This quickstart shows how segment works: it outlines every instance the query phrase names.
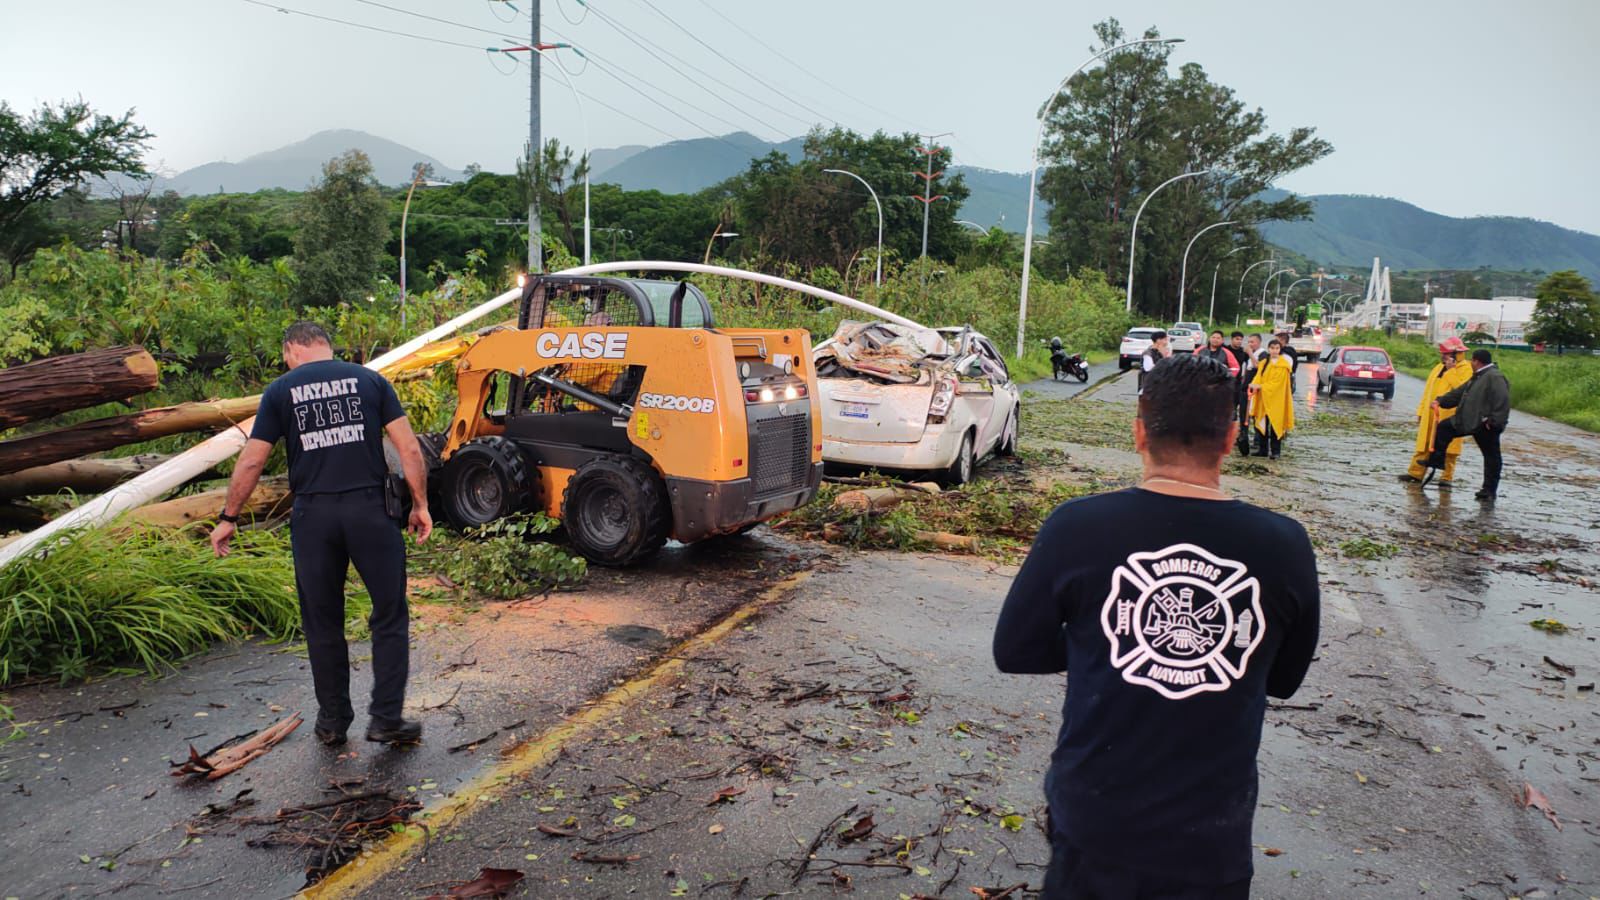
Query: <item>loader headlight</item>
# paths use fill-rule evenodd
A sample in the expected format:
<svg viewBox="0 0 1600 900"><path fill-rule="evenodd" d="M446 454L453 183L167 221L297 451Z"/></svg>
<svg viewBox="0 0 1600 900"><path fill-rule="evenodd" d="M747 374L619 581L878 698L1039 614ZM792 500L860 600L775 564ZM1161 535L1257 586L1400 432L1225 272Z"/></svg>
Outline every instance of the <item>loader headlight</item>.
<svg viewBox="0 0 1600 900"><path fill-rule="evenodd" d="M775 398L775 392L770 388L762 388L759 393L760 402L772 402Z"/></svg>

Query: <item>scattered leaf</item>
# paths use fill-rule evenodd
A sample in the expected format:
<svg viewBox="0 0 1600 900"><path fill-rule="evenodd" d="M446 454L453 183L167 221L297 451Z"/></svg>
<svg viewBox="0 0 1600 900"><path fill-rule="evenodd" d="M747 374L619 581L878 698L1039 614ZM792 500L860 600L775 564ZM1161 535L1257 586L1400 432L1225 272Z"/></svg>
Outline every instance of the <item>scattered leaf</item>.
<svg viewBox="0 0 1600 900"><path fill-rule="evenodd" d="M1354 775L1359 784L1366 784L1370 780L1361 771L1355 769Z"/></svg>
<svg viewBox="0 0 1600 900"><path fill-rule="evenodd" d="M1024 824L1025 820L1023 816L1019 814L1010 814L1002 817L1000 821L1003 828L1015 832L1020 832Z"/></svg>
<svg viewBox="0 0 1600 900"><path fill-rule="evenodd" d="M746 789L742 787L729 786L721 789L715 794L707 804L709 806L715 805L720 802L730 801L735 797L745 793Z"/></svg>
<svg viewBox="0 0 1600 900"><path fill-rule="evenodd" d="M1568 626L1558 620L1547 618L1541 618L1530 621L1530 626L1538 630L1544 631L1550 634L1565 634L1570 630Z"/></svg>
<svg viewBox="0 0 1600 900"><path fill-rule="evenodd" d="M1274 847L1267 847L1263 849L1264 856L1273 857L1277 857L1283 855L1285 851L1283 849Z"/></svg>
<svg viewBox="0 0 1600 900"><path fill-rule="evenodd" d="M1540 810L1546 817L1558 830L1562 830L1562 826L1548 798L1541 792L1526 781L1523 786L1523 794L1521 798L1521 805L1525 808L1534 808Z"/></svg>
<svg viewBox="0 0 1600 900"><path fill-rule="evenodd" d="M713 835L722 833L725 829L722 824L714 824L708 827L708 833Z"/></svg>
<svg viewBox="0 0 1600 900"><path fill-rule="evenodd" d="M613 819L613 824L619 827L626 828L630 828L637 824L637 820L634 815L625 813Z"/></svg>
<svg viewBox="0 0 1600 900"><path fill-rule="evenodd" d="M860 840L866 837L873 831L875 824L872 815L868 814L841 832L839 836L840 841L846 843Z"/></svg>
<svg viewBox="0 0 1600 900"><path fill-rule="evenodd" d="M453 886L447 894L433 896L447 898L502 898L524 879L524 874L518 870L483 867L476 879Z"/></svg>

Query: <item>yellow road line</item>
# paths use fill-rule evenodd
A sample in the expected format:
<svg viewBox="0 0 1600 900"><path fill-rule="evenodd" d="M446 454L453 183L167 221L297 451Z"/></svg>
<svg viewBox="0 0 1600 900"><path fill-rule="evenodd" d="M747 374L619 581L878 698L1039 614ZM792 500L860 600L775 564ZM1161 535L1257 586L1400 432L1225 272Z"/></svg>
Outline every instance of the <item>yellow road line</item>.
<svg viewBox="0 0 1600 900"><path fill-rule="evenodd" d="M804 582L810 575L810 570L794 573L706 630L687 639L654 666L600 697L580 712L541 735L517 746L509 755L457 789L452 796L423 811L414 821L425 823L436 833L469 816L479 804L478 797L500 786L507 777L525 775L554 759L567 742L615 715L620 705L631 702L681 670L685 660L721 640L756 614ZM389 835L385 840L297 896L306 900L329 900L352 897L396 869L423 839L424 832L417 828Z"/></svg>

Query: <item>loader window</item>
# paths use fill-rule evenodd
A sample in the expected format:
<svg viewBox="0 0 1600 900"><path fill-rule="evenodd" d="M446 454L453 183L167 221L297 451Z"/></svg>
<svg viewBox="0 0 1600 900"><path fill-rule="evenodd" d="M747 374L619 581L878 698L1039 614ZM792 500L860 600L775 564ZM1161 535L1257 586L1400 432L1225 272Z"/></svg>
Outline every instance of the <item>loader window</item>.
<svg viewBox="0 0 1600 900"><path fill-rule="evenodd" d="M606 284L549 283L542 285L531 301L526 328L559 328L588 326L601 327L634 327L649 324L647 313L633 297Z"/></svg>
<svg viewBox="0 0 1600 900"><path fill-rule="evenodd" d="M633 282L649 299L656 326L666 326L670 322L671 300L681 285L684 289L680 328L701 328L712 327L712 320L708 303L703 293L696 286L684 282L642 281Z"/></svg>
<svg viewBox="0 0 1600 900"><path fill-rule="evenodd" d="M583 362L552 366L541 369L541 373L570 383L621 404L633 404L643 378L644 367L613 363ZM524 384L522 401L518 413L549 414L598 411L596 407L530 378Z"/></svg>

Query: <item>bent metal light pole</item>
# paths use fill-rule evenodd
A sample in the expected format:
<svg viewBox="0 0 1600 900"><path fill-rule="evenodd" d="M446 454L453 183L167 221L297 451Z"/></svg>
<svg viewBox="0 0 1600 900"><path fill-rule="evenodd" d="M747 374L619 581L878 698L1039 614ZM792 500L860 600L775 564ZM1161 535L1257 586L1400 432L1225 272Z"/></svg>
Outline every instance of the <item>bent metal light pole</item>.
<svg viewBox="0 0 1600 900"><path fill-rule="evenodd" d="M1225 255L1223 259L1219 261L1214 270L1213 280L1210 298L1210 311L1208 317L1208 322L1215 323L1215 300L1217 280L1220 270L1221 265L1225 263L1227 258L1248 248L1248 247L1241 246L1236 248Z"/></svg>
<svg viewBox="0 0 1600 900"><path fill-rule="evenodd" d="M1267 276L1263 283L1261 295L1261 314L1265 319L1266 299L1268 290L1268 286L1274 279L1283 274L1296 274L1294 269L1291 267L1278 270L1273 272Z"/></svg>
<svg viewBox="0 0 1600 900"><path fill-rule="evenodd" d="M1132 290L1136 256L1136 244L1138 223L1144 209L1153 197L1161 190L1167 186L1182 179L1213 173L1216 169L1206 169L1197 171L1182 173L1162 183L1148 193L1136 213L1132 226L1130 238L1130 257L1128 277L1126 287L1126 310L1131 313L1132 301Z"/></svg>
<svg viewBox="0 0 1600 900"><path fill-rule="evenodd" d="M1239 286L1236 304L1242 308L1242 292L1245 279L1249 272L1259 265L1275 263L1275 257L1268 257L1270 258L1253 263L1244 270L1241 274Z"/></svg>
<svg viewBox="0 0 1600 900"><path fill-rule="evenodd" d="M1185 305L1187 260L1190 251L1200 236L1212 229L1227 225L1234 224L1233 220L1219 222L1201 229L1191 238L1183 254L1180 279L1180 294L1177 321L1183 321L1183 317Z"/></svg>
<svg viewBox="0 0 1600 900"><path fill-rule="evenodd" d="M860 182L870 193L877 209L877 262L875 276L875 284L881 288L882 284L883 211L878 196L870 184L863 178L850 171L839 169L824 169L823 172L846 175ZM585 264L589 264L586 259Z"/></svg>
<svg viewBox="0 0 1600 900"><path fill-rule="evenodd" d="M1107 48L1093 55L1064 78L1040 110L1031 160L1027 219L1025 225L1024 247L1017 331L1016 355L1020 360L1024 351L1024 338L1033 241L1033 227L1037 177L1039 166L1039 150L1047 117L1071 79L1097 61L1115 52L1129 47L1146 44L1163 44L1170 45L1184 42L1181 38L1158 39L1154 38L1127 42Z"/></svg>

